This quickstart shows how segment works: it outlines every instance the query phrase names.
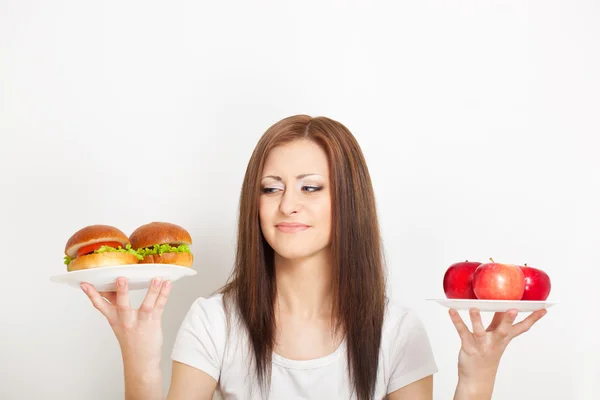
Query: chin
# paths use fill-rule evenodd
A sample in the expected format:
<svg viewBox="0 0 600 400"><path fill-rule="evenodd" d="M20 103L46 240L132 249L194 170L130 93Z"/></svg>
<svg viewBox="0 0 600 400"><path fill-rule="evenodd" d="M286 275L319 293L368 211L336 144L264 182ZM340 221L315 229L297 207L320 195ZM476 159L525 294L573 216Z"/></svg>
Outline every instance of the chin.
<svg viewBox="0 0 600 400"><path fill-rule="evenodd" d="M303 260L307 259L312 258L319 255L326 250L326 248L310 249L304 249L292 248L285 246L287 247L273 247L274 251L277 257L287 260Z"/></svg>
<svg viewBox="0 0 600 400"><path fill-rule="evenodd" d="M275 251L276 255L277 256L282 259L293 261L302 260L311 257L310 253L288 252L279 252Z"/></svg>

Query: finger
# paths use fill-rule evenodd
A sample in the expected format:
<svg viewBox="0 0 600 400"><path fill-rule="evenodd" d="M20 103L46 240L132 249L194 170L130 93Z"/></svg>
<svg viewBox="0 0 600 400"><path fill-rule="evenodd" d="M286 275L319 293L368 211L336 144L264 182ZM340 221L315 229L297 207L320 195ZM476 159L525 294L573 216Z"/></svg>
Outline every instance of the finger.
<svg viewBox="0 0 600 400"><path fill-rule="evenodd" d="M534 312L522 321L518 323L513 326L512 335L513 338L518 336L526 332L538 321L545 315L547 314L547 310L543 309L544 310L538 310Z"/></svg>
<svg viewBox="0 0 600 400"><path fill-rule="evenodd" d="M112 304L116 304L116 292L108 292L102 291L104 292L99 292L99 295L107 300Z"/></svg>
<svg viewBox="0 0 600 400"><path fill-rule="evenodd" d="M165 281L162 286L161 290L156 302L154 309L154 314L153 314L155 318L159 318L162 314L166 304L172 285L172 281Z"/></svg>
<svg viewBox="0 0 600 400"><path fill-rule="evenodd" d="M473 328L473 332L475 335L480 337L485 335L486 332L484 327L482 321L479 309L475 308L471 308L470 311L470 316Z"/></svg>
<svg viewBox="0 0 600 400"><path fill-rule="evenodd" d="M116 291L116 305L119 312L127 312L130 308L130 302L128 294L128 283L126 278L119 277L117 280Z"/></svg>
<svg viewBox="0 0 600 400"><path fill-rule="evenodd" d="M138 317L142 320L146 320L149 319L153 312L155 304L160 292L162 284L162 278L158 277L158 278L153 279L146 295L139 309Z"/></svg>
<svg viewBox="0 0 600 400"><path fill-rule="evenodd" d="M114 307L103 298L100 295L92 285L83 282L80 286L81 288L88 297L96 309L109 320L114 317Z"/></svg>
<svg viewBox="0 0 600 400"><path fill-rule="evenodd" d="M487 329L487 331L494 331L498 327L505 315L505 312L496 312L490 324Z"/></svg>
<svg viewBox="0 0 600 400"><path fill-rule="evenodd" d="M507 337L512 333L513 329L513 325L512 325L516 318L518 314L518 310L511 309L506 312L503 317L496 330L495 330L501 338Z"/></svg>
<svg viewBox="0 0 600 400"><path fill-rule="evenodd" d="M462 319L457 311L453 309L449 309L449 313L452 321L462 341L467 341L470 336L470 332L468 328Z"/></svg>

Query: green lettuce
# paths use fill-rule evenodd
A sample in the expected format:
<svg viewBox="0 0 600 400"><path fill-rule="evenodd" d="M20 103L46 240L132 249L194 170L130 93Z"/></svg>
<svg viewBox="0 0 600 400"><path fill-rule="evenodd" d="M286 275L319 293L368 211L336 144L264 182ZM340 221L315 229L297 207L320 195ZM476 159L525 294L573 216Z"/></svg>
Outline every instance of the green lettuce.
<svg viewBox="0 0 600 400"><path fill-rule="evenodd" d="M135 255L139 260L143 260L143 255L139 254L139 252L133 249L128 243L124 249L120 245L117 249L109 246L104 245L99 248L92 253L96 254L110 252L129 253ZM68 256L64 256L64 264L67 265L74 259Z"/></svg>
<svg viewBox="0 0 600 400"><path fill-rule="evenodd" d="M143 248L136 250L139 255L143 256L152 255L157 255L155 254L161 255L168 252L181 253L191 253L190 249L188 245L182 244L176 247L172 246L168 244L156 244L151 248Z"/></svg>

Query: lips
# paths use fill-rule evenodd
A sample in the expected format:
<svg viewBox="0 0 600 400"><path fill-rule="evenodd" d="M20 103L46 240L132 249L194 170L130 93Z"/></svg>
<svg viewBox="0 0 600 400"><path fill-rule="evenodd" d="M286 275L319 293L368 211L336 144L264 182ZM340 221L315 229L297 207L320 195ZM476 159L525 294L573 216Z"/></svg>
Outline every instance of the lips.
<svg viewBox="0 0 600 400"><path fill-rule="evenodd" d="M302 231L308 229L309 227L308 225L299 223L281 223L276 225L276 227L279 231L287 233L290 233Z"/></svg>

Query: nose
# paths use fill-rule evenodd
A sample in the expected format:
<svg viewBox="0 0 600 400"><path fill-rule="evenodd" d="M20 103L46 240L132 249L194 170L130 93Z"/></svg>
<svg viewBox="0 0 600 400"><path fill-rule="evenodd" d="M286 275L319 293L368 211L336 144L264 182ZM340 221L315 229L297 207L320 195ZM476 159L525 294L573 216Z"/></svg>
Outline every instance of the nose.
<svg viewBox="0 0 600 400"><path fill-rule="evenodd" d="M281 198L280 207L279 207L281 212L286 215L291 215L298 212L302 208L301 202L298 195L292 190L285 190Z"/></svg>

